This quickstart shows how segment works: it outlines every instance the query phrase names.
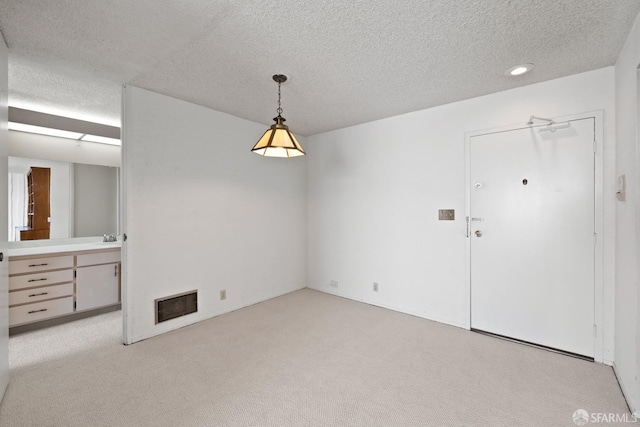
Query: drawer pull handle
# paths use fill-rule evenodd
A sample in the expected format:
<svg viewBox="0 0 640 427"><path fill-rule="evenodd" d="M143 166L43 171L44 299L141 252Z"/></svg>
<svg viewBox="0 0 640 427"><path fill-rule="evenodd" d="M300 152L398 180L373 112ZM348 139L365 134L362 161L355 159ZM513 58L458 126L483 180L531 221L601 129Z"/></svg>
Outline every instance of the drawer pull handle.
<svg viewBox="0 0 640 427"><path fill-rule="evenodd" d="M37 296L48 295L48 292L41 292L43 293L34 294L30 294L29 297L33 297Z"/></svg>
<svg viewBox="0 0 640 427"><path fill-rule="evenodd" d="M28 314L38 313L39 312L44 312L48 310L45 307L44 309L29 311Z"/></svg>
<svg viewBox="0 0 640 427"><path fill-rule="evenodd" d="M40 278L38 279L30 279L28 280L29 284L31 282L41 281L45 281L48 279L46 278Z"/></svg>
<svg viewBox="0 0 640 427"><path fill-rule="evenodd" d="M46 266L49 264L47 263L42 263L38 264L30 264L28 267Z"/></svg>

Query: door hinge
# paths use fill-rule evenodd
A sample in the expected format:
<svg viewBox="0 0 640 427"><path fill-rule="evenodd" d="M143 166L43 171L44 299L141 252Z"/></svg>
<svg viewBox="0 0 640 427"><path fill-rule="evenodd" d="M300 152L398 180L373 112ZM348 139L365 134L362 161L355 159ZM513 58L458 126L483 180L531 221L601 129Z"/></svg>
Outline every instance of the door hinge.
<svg viewBox="0 0 640 427"><path fill-rule="evenodd" d="M593 145L593 152L596 153L597 151L597 142L594 138Z"/></svg>
<svg viewBox="0 0 640 427"><path fill-rule="evenodd" d="M77 276L77 272L78 271L74 270L73 275L74 278L78 277Z"/></svg>
<svg viewBox="0 0 640 427"><path fill-rule="evenodd" d="M77 303L78 302L74 301L73 306L74 309L78 308L77 307Z"/></svg>
<svg viewBox="0 0 640 427"><path fill-rule="evenodd" d="M595 233L594 232L593 237L594 246L596 246L598 242L597 237L597 233Z"/></svg>
<svg viewBox="0 0 640 427"><path fill-rule="evenodd" d="M594 338L598 337L597 336L597 325L594 324L593 326L593 330Z"/></svg>

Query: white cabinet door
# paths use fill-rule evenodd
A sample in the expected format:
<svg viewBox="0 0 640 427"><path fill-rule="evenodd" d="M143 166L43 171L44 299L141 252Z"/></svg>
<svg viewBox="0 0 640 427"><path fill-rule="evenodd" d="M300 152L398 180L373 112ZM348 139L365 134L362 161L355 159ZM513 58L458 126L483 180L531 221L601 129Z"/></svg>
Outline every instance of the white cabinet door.
<svg viewBox="0 0 640 427"><path fill-rule="evenodd" d="M115 263L86 267L79 267L76 271L76 310L81 311L116 304L119 302L119 264Z"/></svg>

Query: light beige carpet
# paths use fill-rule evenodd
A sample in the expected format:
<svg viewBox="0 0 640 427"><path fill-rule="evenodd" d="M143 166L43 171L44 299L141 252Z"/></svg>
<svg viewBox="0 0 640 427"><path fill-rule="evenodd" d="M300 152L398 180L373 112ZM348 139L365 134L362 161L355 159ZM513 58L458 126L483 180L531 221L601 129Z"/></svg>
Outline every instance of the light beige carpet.
<svg viewBox="0 0 640 427"><path fill-rule="evenodd" d="M628 410L611 368L356 302L305 289L129 346L120 345L121 320L119 311L10 338L11 382L0 408L0 426L438 426L466 427L575 426L571 416L578 409L594 412L625 414Z"/></svg>

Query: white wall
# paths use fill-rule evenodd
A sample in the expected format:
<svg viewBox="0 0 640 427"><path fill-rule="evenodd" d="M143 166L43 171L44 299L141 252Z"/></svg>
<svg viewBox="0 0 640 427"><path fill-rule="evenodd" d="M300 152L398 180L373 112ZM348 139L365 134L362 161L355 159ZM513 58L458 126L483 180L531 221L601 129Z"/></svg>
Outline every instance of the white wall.
<svg viewBox="0 0 640 427"><path fill-rule="evenodd" d="M117 233L117 197L118 179L117 181L118 168L96 165L74 164L74 237L99 236L106 234Z"/></svg>
<svg viewBox="0 0 640 427"><path fill-rule="evenodd" d="M634 411L640 411L640 384L637 378L639 373L638 360L640 353L638 335L640 331L638 312L640 294L637 289L638 285L638 271L640 251L640 194L638 170L638 160L639 151L637 134L638 114L638 86L637 69L640 63L640 19L636 19L625 46L620 54L615 67L616 87L616 142L617 158L616 176L626 174L627 184L626 201L616 203L616 278L615 367L618 378L629 403Z"/></svg>
<svg viewBox="0 0 640 427"><path fill-rule="evenodd" d="M615 192L614 93L614 68L598 70L399 116L314 136L307 139L308 225L307 285L312 288L462 327L467 326L468 312L465 249L465 175L464 154L465 132L526 123L530 115L554 117L604 109L604 233L601 242L604 246L604 362L613 361L613 331L615 220L613 196ZM438 221L438 208L456 210L456 221ZM372 292L372 282L379 282L379 292ZM332 279L338 281L338 288L329 286Z"/></svg>
<svg viewBox="0 0 640 427"><path fill-rule="evenodd" d="M125 321L125 342L130 343L301 288L305 287L305 158L286 159L264 158L249 151L265 130L265 126L127 85L124 90L123 139L124 231L129 237L123 245L123 302ZM154 325L154 299L193 290L199 290L197 313ZM227 300L221 301L218 294L226 288Z"/></svg>
<svg viewBox="0 0 640 427"><path fill-rule="evenodd" d="M73 208L73 199L69 190L73 188L72 180L73 176L72 167L71 163L56 161L16 157L9 157L8 163L9 167L9 172L16 173L26 174L31 167L35 167L50 168L50 212L51 216L50 231L50 238L52 239L73 237L73 216L71 211Z"/></svg>

